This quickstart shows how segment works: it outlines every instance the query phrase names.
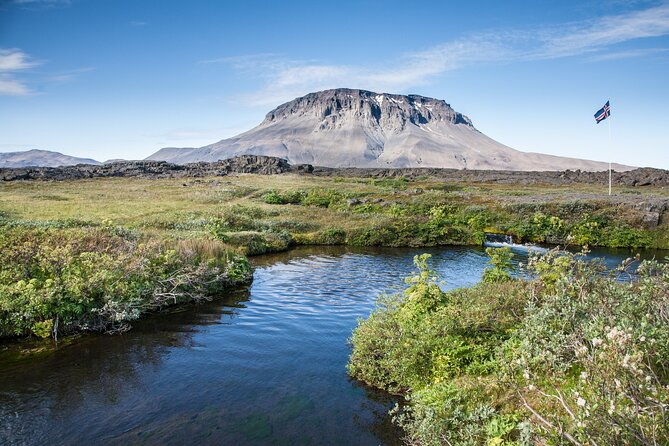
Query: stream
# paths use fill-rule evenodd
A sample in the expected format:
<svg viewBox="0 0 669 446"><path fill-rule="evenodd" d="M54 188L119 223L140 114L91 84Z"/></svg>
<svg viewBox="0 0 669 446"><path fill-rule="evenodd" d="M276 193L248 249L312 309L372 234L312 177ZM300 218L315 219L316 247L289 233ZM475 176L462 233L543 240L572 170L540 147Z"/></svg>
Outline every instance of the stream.
<svg viewBox="0 0 669 446"><path fill-rule="evenodd" d="M255 258L254 283L247 289L230 292L209 303L181 307L136 321L131 331L118 335L83 335L74 342L31 355L19 356L17 342L0 344L0 445L170 445L193 444L237 445L363 445L398 445L401 432L394 428L387 413L397 402L394 398L349 379L345 368L351 347L346 343L359 318L368 316L379 293L402 290L404 277L413 272L412 256L425 252L432 254L432 265L449 288L473 285L479 281L487 259L481 247L454 247L403 249L355 249L344 247L313 247ZM611 267L630 255L628 251L594 251L593 256L603 256ZM524 261L522 252L515 257Z"/></svg>

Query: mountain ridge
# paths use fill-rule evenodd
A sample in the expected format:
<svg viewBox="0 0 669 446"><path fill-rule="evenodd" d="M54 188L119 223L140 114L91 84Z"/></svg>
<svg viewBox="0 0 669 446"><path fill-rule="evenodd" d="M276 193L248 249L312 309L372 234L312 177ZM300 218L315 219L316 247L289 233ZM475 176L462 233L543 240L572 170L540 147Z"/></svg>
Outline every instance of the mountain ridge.
<svg viewBox="0 0 669 446"><path fill-rule="evenodd" d="M93 159L87 158L81 158L63 154L59 152L39 149L32 149L26 151L4 152L0 152L0 168L46 167L50 167L71 166L79 164L85 164L100 165L101 163Z"/></svg>

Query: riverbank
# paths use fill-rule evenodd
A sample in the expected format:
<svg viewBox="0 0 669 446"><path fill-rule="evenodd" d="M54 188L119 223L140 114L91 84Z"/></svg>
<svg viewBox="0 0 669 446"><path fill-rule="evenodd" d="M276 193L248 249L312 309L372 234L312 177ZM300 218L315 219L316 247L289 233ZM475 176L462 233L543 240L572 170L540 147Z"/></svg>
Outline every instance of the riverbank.
<svg viewBox="0 0 669 446"><path fill-rule="evenodd" d="M351 342L353 347L348 369L351 376L373 386L405 397L408 402L402 411L394 411L395 421L406 430L406 444L431 445L460 445L479 444L509 446L539 444L605 445L668 444L669 436L666 411L669 400L669 319L669 264L642 261L637 270L635 280L619 280L623 270L605 275L603 266L566 253L553 252L527 262L530 280L512 279L508 251L495 251L480 284L445 292L438 286L439 276L430 270L428 256L415 256L418 272L406 279L409 286L402 294L381 297L374 312L355 329Z"/></svg>
<svg viewBox="0 0 669 446"><path fill-rule="evenodd" d="M93 228L66 228L13 226L8 224L1 227L0 241L0 338L34 335L42 338L59 336L88 331L120 332L129 328L129 322L137 319L147 313L164 309L175 305L206 300L233 286L250 282L251 270L246 258L225 248L221 243L214 240L169 240L147 237L123 228L105 225Z"/></svg>
<svg viewBox="0 0 669 446"><path fill-rule="evenodd" d="M517 242L633 248L669 248L668 190L656 187L619 187L614 196L603 195L603 185L516 185L455 182L438 179L320 177L290 173L279 175L231 174L224 177L186 178L100 178L65 181L13 181L0 183L0 219L6 251L2 281L3 321L2 335L49 334L57 323L59 332L105 328L105 323L91 321L94 308L96 317L113 325L167 305L168 299L159 304L148 304L174 272L187 267L196 270L213 265L220 270L215 277L225 278L228 259L281 251L300 245L394 246L421 247L453 245L481 245L487 232L507 234ZM124 309L99 317L108 295L126 293L114 288L131 280L140 283L142 299L138 309ZM143 272L135 279L135 264L149 262L166 266L156 274ZM37 253L45 259L59 255L57 268L30 259ZM91 280L114 285L100 295L87 296L99 285ZM91 238L101 237L105 243L88 243Z"/></svg>

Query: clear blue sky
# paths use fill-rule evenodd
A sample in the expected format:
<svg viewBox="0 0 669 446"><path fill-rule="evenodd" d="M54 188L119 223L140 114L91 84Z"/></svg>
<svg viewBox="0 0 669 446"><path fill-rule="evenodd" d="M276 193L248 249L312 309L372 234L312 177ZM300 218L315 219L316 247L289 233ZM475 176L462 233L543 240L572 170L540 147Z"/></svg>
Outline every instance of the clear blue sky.
<svg viewBox="0 0 669 446"><path fill-rule="evenodd" d="M142 159L164 146L202 146L254 127L276 105L309 92L327 88L348 87L395 93L414 93L443 99L472 119L476 127L489 136L516 149L669 169L669 17L669 3L654 1L565 1L561 2L367 1L248 1L0 0L0 152L41 148L102 160L114 158ZM611 102L611 143L606 122L596 125L592 114L609 98Z"/></svg>

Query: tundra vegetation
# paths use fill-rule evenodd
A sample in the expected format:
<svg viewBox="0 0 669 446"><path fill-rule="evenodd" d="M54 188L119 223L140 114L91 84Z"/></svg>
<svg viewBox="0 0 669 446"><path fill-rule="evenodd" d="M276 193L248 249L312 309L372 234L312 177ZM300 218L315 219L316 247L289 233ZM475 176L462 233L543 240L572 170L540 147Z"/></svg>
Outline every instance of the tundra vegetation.
<svg viewBox="0 0 669 446"><path fill-rule="evenodd" d="M0 337L32 334L43 337L79 331L117 331L126 329L129 321L137 318L145 312L157 310L170 305L206 299L229 286L250 280L250 269L245 257L229 251L220 243L213 240L173 240L145 239L135 232L115 227L77 228L39 228L5 225L0 234Z"/></svg>
<svg viewBox="0 0 669 446"><path fill-rule="evenodd" d="M587 261L576 255L555 250L545 255L532 257L524 269L530 280L516 279L510 273L510 251L489 252L492 260L482 282L472 288L442 291L433 272L428 267L428 254L414 259L419 272L407 279L408 287L401 295L380 297L376 311L360 322L351 339L353 348L348 367L350 375L371 385L406 397L406 406L395 410L395 420L405 429L407 443L423 445L568 445L669 445L669 265L647 260L639 264L635 280L619 280L626 268L608 274L600 263Z"/></svg>
<svg viewBox="0 0 669 446"><path fill-rule="evenodd" d="M599 246L669 248L669 223L660 211L651 215L639 204L668 200L669 191L661 188L621 188L613 199L601 194L603 188L594 185L566 186L532 186L456 183L434 179L318 177L292 174L288 175L243 175L201 178L103 178L67 181L17 181L0 183L0 336L117 329L142 313L176 303L206 298L219 288L250 279L250 271L244 256L283 250L299 244L344 244L360 246L394 246L481 245L486 231L512 235L516 241Z"/></svg>
<svg viewBox="0 0 669 446"><path fill-rule="evenodd" d="M661 188L619 188L615 197L603 196L603 187L593 185L543 186L456 183L425 178L409 179L327 178L295 175L241 176L182 179L105 178L71 181L21 181L0 183L0 337L34 335L46 338L81 331L119 331L140 315L171 305L211 298L225 288L250 281L251 271L246 256L278 251L300 244L344 244L362 246L394 246L481 245L487 232L506 234L521 242L637 248L669 248L669 220L662 215L669 192ZM443 292L424 255L415 259L419 271L409 278L404 294L380 297L377 309L353 332L349 373L372 386L406 397L407 403L394 414L411 444L494 445L553 444L593 445L624 444L669 444L669 265L652 262L641 263L634 280L621 281L617 275L575 255L557 251L531 259L519 278L511 267L509 250L489 250L490 264L478 286Z"/></svg>

